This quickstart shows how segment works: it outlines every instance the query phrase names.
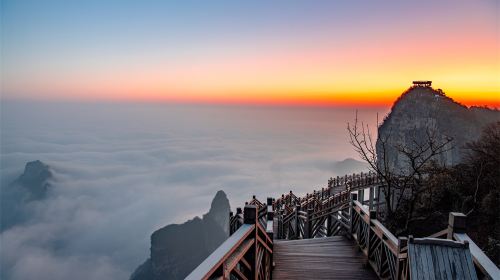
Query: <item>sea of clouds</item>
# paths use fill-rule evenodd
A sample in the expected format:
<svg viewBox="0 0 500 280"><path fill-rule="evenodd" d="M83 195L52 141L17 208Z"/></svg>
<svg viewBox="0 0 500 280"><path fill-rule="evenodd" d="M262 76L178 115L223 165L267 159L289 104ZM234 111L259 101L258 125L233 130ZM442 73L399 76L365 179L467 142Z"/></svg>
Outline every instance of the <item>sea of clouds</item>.
<svg viewBox="0 0 500 280"><path fill-rule="evenodd" d="M2 102L1 115L1 183L3 188L20 175L27 161L40 160L49 165L55 175L47 199L27 204L31 215L28 221L2 232L0 236L0 247L2 279L128 279L132 271L147 258L149 251L149 236L154 230L171 223L179 223L206 212L216 191L221 189L226 192L233 208L240 206L254 193L263 201L268 196L277 196L292 189L299 193L305 193L315 187L325 186L329 177L337 175L334 167L337 161L356 156L348 143L346 125L355 115L355 108L296 108L146 104L10 102ZM382 115L387 112L387 108L359 110L360 117L375 126L377 111Z"/></svg>

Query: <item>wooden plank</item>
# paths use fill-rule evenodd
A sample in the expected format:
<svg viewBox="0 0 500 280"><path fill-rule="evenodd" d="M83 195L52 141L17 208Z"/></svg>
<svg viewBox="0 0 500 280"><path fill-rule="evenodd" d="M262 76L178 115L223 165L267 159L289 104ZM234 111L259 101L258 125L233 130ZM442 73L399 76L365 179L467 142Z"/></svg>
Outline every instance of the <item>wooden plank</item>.
<svg viewBox="0 0 500 280"><path fill-rule="evenodd" d="M449 263L448 252L446 247L442 247L444 248L440 248L441 254L443 259L443 263L445 270L446 274L446 278L444 279L453 279L452 276L453 275L450 267L448 264Z"/></svg>
<svg viewBox="0 0 500 280"><path fill-rule="evenodd" d="M366 258L356 247L353 241L341 236L330 237L287 241L276 240L273 247L274 252L273 259L276 265L273 271L273 279L288 279L292 280L297 279L376 279L378 278L370 268L366 266Z"/></svg>
<svg viewBox="0 0 500 280"><path fill-rule="evenodd" d="M445 238L448 232L448 229L446 228L442 230L427 237L430 238L437 238L445 236Z"/></svg>
<svg viewBox="0 0 500 280"><path fill-rule="evenodd" d="M448 258L448 265L450 266L451 274L452 274L450 279L458 279L460 274L458 273L460 273L457 269L455 265L454 266L455 258L452 249L448 247L442 247L443 250L446 250Z"/></svg>
<svg viewBox="0 0 500 280"><path fill-rule="evenodd" d="M441 248L433 246L433 247L430 249L434 251L434 254L436 258L437 267L436 272L437 272L439 276L437 279L441 279L443 280L447 279L446 276L447 275L445 265Z"/></svg>
<svg viewBox="0 0 500 280"><path fill-rule="evenodd" d="M416 238L412 240L414 244L419 244L434 245L451 247L456 248L465 248L465 244L451 240L447 239L429 238Z"/></svg>
<svg viewBox="0 0 500 280"><path fill-rule="evenodd" d="M464 269L463 268L463 263L461 258L460 257L460 249L459 249L448 247L448 250L450 250L453 257L453 265L457 271L457 278L454 279L468 279L463 277L469 273L465 273Z"/></svg>
<svg viewBox="0 0 500 280"><path fill-rule="evenodd" d="M233 270L233 273L234 271L237 275L238 277L239 278L243 280L248 280L248 279L245 275L244 276L242 272L237 269Z"/></svg>
<svg viewBox="0 0 500 280"><path fill-rule="evenodd" d="M419 260L415 252L415 246L413 246L410 244L408 244L408 250L410 269L410 275L411 275L410 279L420 279L419 274L418 266L419 262Z"/></svg>
<svg viewBox="0 0 500 280"><path fill-rule="evenodd" d="M244 258L243 258L240 260L243 265L245 265L245 266L248 270L252 271L252 268L249 262Z"/></svg>
<svg viewBox="0 0 500 280"><path fill-rule="evenodd" d="M272 254L273 253L272 249L268 246L260 236L257 236L257 239L260 244L270 253Z"/></svg>
<svg viewBox="0 0 500 280"><path fill-rule="evenodd" d="M434 266L432 259L433 257L432 253L430 249L431 246L427 245L421 245L421 251L426 255L420 256L424 265L426 270L425 274L429 280L434 279L435 279L435 275Z"/></svg>
<svg viewBox="0 0 500 280"><path fill-rule="evenodd" d="M236 266L251 247L254 243L254 239L248 239L250 240L245 240L238 248L238 249L234 251L232 255L228 257L226 261L224 263L224 269L228 271L229 271L233 270L235 266Z"/></svg>
<svg viewBox="0 0 500 280"><path fill-rule="evenodd" d="M472 277L469 279L477 279L477 274L475 269L474 266L472 258L470 251L471 250L464 250L464 254L467 261L467 268L469 272L470 277ZM498 275L500 279L500 274L498 274Z"/></svg>

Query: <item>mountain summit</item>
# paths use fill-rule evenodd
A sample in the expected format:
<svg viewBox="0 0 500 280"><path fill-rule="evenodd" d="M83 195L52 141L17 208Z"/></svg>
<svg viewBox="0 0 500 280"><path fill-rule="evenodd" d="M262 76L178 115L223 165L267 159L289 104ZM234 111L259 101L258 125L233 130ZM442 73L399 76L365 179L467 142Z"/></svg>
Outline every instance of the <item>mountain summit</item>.
<svg viewBox="0 0 500 280"><path fill-rule="evenodd" d="M389 166L395 170L405 170L407 162L405 157L396 150L398 146L410 147L420 144L428 139L428 133L433 134L438 141L451 137L450 150L440 155L437 161L442 164L450 166L461 162L464 154L463 150L465 143L469 142L478 138L484 126L490 123L500 120L500 111L483 107L467 107L446 96L442 89L433 89L428 80L426 84L416 83L402 94L395 102L390 112L378 129L377 154L379 159L383 159L381 139L386 139L386 159Z"/></svg>

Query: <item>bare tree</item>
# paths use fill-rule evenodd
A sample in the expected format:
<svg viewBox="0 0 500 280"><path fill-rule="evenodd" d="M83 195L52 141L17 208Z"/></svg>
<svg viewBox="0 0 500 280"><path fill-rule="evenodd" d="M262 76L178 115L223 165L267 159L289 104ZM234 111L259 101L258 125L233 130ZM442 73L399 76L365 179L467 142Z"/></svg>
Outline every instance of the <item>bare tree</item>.
<svg viewBox="0 0 500 280"><path fill-rule="evenodd" d="M425 167L433 161L440 155L448 151L453 148L451 145L452 137L441 137L434 131L427 128L424 136L413 135L411 141L405 145L398 143L393 143L391 140L392 130L385 136L378 135L378 148L368 125L358 121L357 112L353 123L348 123L347 129L350 143L362 159L367 162L371 170L380 176L384 182L383 192L385 205L385 218L389 225L393 222L396 213L401 214L403 205L406 209L406 216L403 231L407 229L410 222L415 219L421 219L425 217L414 217L415 204L418 200L422 192L429 191L424 183L426 175L426 171ZM402 157L407 164L404 169L397 169L392 163L395 159L390 157L402 158L398 156L402 154ZM396 155L388 150L396 151Z"/></svg>

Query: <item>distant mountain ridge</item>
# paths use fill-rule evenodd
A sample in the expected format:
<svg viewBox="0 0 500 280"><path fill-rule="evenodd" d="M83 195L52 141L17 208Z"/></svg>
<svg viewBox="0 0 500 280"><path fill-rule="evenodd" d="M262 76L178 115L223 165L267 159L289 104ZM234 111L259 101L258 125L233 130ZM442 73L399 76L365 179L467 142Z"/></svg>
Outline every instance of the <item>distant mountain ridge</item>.
<svg viewBox="0 0 500 280"><path fill-rule="evenodd" d="M407 166L406 158L396 150L397 145L409 147L420 141L425 141L427 138L426 133L430 130L434 132L438 140L442 141L447 137L453 138L449 151L439 156L436 160L441 164L449 166L460 163L464 155L464 144L478 138L484 126L490 123L500 120L500 111L483 107L467 107L446 96L442 90L429 87L415 86L410 88L399 97L394 104L390 112L378 129L377 154L379 162L384 162L381 139L387 139L386 154L386 161L393 170L405 170Z"/></svg>
<svg viewBox="0 0 500 280"><path fill-rule="evenodd" d="M369 165L365 162L361 161L351 158L346 158L346 159L339 161L334 162L332 168L332 169L335 174L342 175L355 173L366 172L369 170Z"/></svg>
<svg viewBox="0 0 500 280"><path fill-rule="evenodd" d="M229 236L229 217L230 205L225 193L219 190L212 201L210 210L201 218L197 217L182 224L174 224L168 225L154 232L151 236L151 241L150 258L137 268L130 278L132 280L183 279L195 268Z"/></svg>

